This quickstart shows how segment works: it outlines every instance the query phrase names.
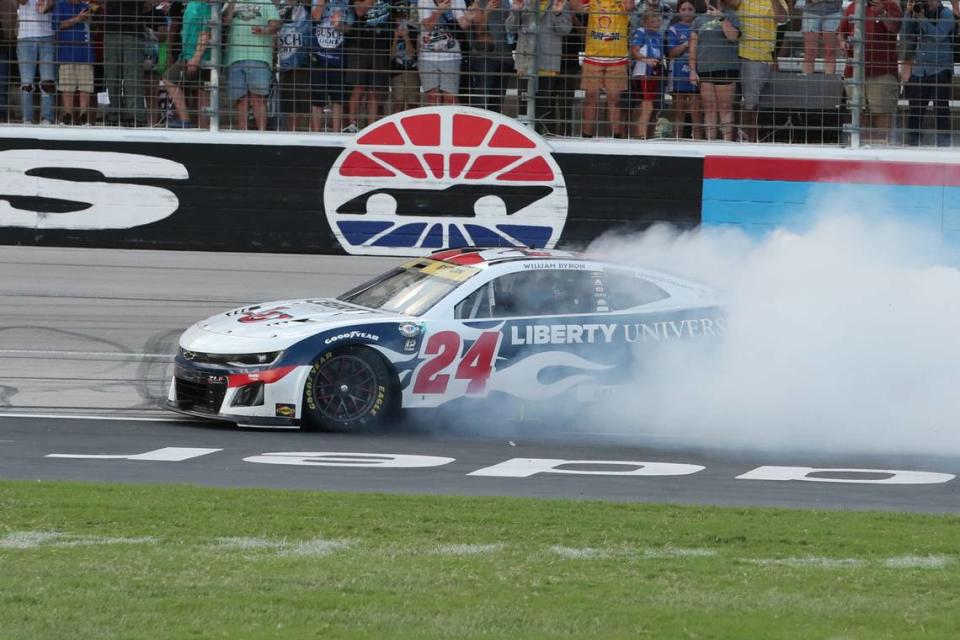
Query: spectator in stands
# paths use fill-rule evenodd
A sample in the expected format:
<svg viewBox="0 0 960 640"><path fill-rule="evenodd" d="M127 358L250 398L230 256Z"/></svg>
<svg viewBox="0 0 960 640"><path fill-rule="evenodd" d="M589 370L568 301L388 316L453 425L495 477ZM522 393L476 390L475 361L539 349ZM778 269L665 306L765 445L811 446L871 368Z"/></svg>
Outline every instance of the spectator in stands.
<svg viewBox="0 0 960 640"><path fill-rule="evenodd" d="M419 0L417 5L420 22L421 39L419 48L418 61L422 92L426 94L428 104L455 104L459 93L461 61L462 57L460 44L454 32L457 26L466 31L470 29L471 22L477 14L476 9L467 14L464 0Z"/></svg>
<svg viewBox="0 0 960 640"><path fill-rule="evenodd" d="M662 17L659 11L649 8L642 20L642 28L637 30L631 38L631 56L633 61L631 71L632 92L640 102L640 109L634 124L634 137L646 140L649 136L649 126L655 103L660 93L660 86L665 62L663 37L660 31Z"/></svg>
<svg viewBox="0 0 960 640"><path fill-rule="evenodd" d="M204 111L209 103L209 97L205 89L210 73L209 69L201 68L211 59L210 38L211 5L205 0L190 0L182 13L181 46L179 58L174 64L168 66L164 76L164 86L174 105L178 118L167 120L167 127L181 128L195 126L190 118L184 91L187 88L196 88L199 94L198 99L199 122L201 127L206 127L209 121Z"/></svg>
<svg viewBox="0 0 960 640"><path fill-rule="evenodd" d="M740 24L739 55L741 59L740 68L740 80L742 99L741 124L742 130L742 138L748 141L756 142L758 137L758 116L759 98L768 80L774 55L777 23L784 19L786 11L780 0L741 0L738 10Z"/></svg>
<svg viewBox="0 0 960 640"><path fill-rule="evenodd" d="M51 124L55 123L55 44L50 11L53 6L53 0L19 0L17 54L21 87L21 116L24 124L33 124L34 95L35 91L34 79L39 64L41 100L41 124Z"/></svg>
<svg viewBox="0 0 960 640"><path fill-rule="evenodd" d="M539 0L540 6L535 5L538 0L512 0L511 10L505 24L507 32L518 34L515 52L516 71L520 80L536 85L536 105L535 124L541 133L556 133L558 116L551 107L562 90L561 74L564 39L572 30L572 15L567 5L567 0Z"/></svg>
<svg viewBox="0 0 960 640"><path fill-rule="evenodd" d="M667 29L666 48L668 55L671 59L670 86L673 101L674 125L678 130L678 137L682 137L682 132L688 115L691 122L691 138L700 140L702 133L702 111L697 87L690 80L689 49L691 32L696 15L696 7L693 0L680 0L677 9L679 19Z"/></svg>
<svg viewBox="0 0 960 640"><path fill-rule="evenodd" d="M343 127L343 104L345 100L344 72L345 50L345 33L352 25L355 19L348 0L314 0L312 11L313 27L311 66L311 131L321 131L323 127L324 107L329 107L331 115L331 129L335 132L340 132Z"/></svg>
<svg viewBox="0 0 960 640"><path fill-rule="evenodd" d="M171 27L175 22L179 25L184 3L165 0L156 5L148 18L148 23L145 29L145 46L144 79L147 119L154 127L163 124L167 114L158 120L157 115L160 98L160 84L170 62L171 49L170 45Z"/></svg>
<svg viewBox="0 0 960 640"><path fill-rule="evenodd" d="M570 0L570 8L577 12L587 11L585 54L582 73L581 87L584 94L582 137L593 137L595 133L597 109L601 90L606 94L608 114L614 138L624 137L620 112L621 97L626 87L629 52L628 42L629 14L635 7L635 0Z"/></svg>
<svg viewBox="0 0 960 640"><path fill-rule="evenodd" d="M58 88L61 94L62 106L61 124L67 125L78 124L86 126L91 95L94 89L94 54L91 42L89 21L94 11L89 4L80 0L57 0L53 16L53 23L56 28L58 71L59 75ZM77 94L79 111L75 120L74 109L74 93Z"/></svg>
<svg viewBox="0 0 960 640"><path fill-rule="evenodd" d="M308 0L285 0L278 11L283 22L278 38L278 66L280 101L280 111L286 119L286 124L291 132L298 131L300 118L308 117L310 106L309 48L312 26Z"/></svg>
<svg viewBox="0 0 960 640"><path fill-rule="evenodd" d="M10 66L16 58L17 28L17 14L18 4L17 0L0 0L0 124L8 121L9 90L10 76Z"/></svg>
<svg viewBox="0 0 960 640"><path fill-rule="evenodd" d="M896 113L899 87L897 76L897 35L901 26L902 14L899 3L895 0L868 0L865 9L863 28L864 81L861 104L867 111L867 116L862 122L862 128L867 130L867 140L871 138L870 133L876 134L879 141L888 142L892 116ZM853 100L854 87L852 82L855 64L853 60L854 49L853 45L855 4L851 4L847 9L838 30L843 48L848 59L844 73L846 79L845 88L849 101Z"/></svg>
<svg viewBox="0 0 960 640"><path fill-rule="evenodd" d="M282 25L278 10L271 0L255 0L245 1L229 0L224 11L224 23L229 25L229 31L224 64L227 68L229 100L237 106L238 128L245 131L248 127L249 109L252 109L257 130L266 131L267 117L266 98L270 92L273 76L272 64L273 58L273 42Z"/></svg>
<svg viewBox="0 0 960 640"><path fill-rule="evenodd" d="M635 8L630 17L630 36L631 40L638 29L642 29L643 16L646 11L653 10L661 14L661 20L659 30L665 41L667 31L677 18L674 8L677 0L637 0ZM672 126L666 103L667 82L664 78L659 84L659 92L654 103L654 113L658 115L656 126L657 135L666 136L670 134ZM640 98L632 95L632 91L628 89L628 94L623 101L622 106L626 109L633 109Z"/></svg>
<svg viewBox="0 0 960 640"><path fill-rule="evenodd" d="M364 126L363 110L367 112L366 124L372 124L379 116L380 105L385 103L390 80L390 47L392 34L391 9L388 0L356 0L354 4L355 25L347 34L346 44L348 85L352 87L348 109L348 122L345 132L354 133Z"/></svg>
<svg viewBox="0 0 960 640"><path fill-rule="evenodd" d="M813 73L818 49L818 42L822 38L823 43L824 71L825 75L833 75L836 71L836 58L838 46L838 40L837 29L843 13L841 0L806 0L802 14L802 26L804 59L801 74L808 75Z"/></svg>
<svg viewBox="0 0 960 640"><path fill-rule="evenodd" d="M907 42L915 44L912 60L911 74L905 86L905 93L910 105L906 130L906 143L913 146L921 144L922 119L928 103L932 101L935 118L936 146L950 146L952 142L949 102L951 97L953 74L953 34L955 20L953 12L941 4L940 0L908 0L901 34Z"/></svg>
<svg viewBox="0 0 960 640"><path fill-rule="evenodd" d="M394 9L394 31L391 44L391 71L392 69L389 113L393 113L419 106L419 75L417 71L417 54L416 45L417 41L416 22L410 19L408 10Z"/></svg>
<svg viewBox="0 0 960 640"><path fill-rule="evenodd" d="M152 8L153 2L142 0L106 0L104 24L104 73L109 102L107 109L106 122L111 125L122 124L129 126L141 126L146 124L143 69L144 57L144 43L143 32L145 16Z"/></svg>
<svg viewBox="0 0 960 640"><path fill-rule="evenodd" d="M470 53L468 61L471 106L501 112L505 77L513 81L515 69L506 26L506 21L511 11L502 4L511 0L474 0L471 8L477 11L471 24L470 41Z"/></svg>
<svg viewBox="0 0 960 640"><path fill-rule="evenodd" d="M718 120L723 140L734 141L734 128L733 99L735 86L739 76L738 40L740 36L740 20L736 12L737 0L716 0L716 5L708 5L706 13L696 19L692 28L689 52L690 81L699 85L704 113L704 132L707 140L716 140Z"/></svg>

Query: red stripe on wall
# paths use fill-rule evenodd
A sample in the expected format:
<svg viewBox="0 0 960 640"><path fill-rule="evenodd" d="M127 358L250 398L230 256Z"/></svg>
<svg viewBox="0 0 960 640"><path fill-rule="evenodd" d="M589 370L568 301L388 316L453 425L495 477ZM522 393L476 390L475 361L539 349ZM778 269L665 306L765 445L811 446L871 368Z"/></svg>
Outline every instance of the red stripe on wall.
<svg viewBox="0 0 960 640"><path fill-rule="evenodd" d="M769 180L811 182L826 182L860 184L876 184L926 186L960 186L960 165L954 164L870 161L852 160L829 160L720 156L706 156L704 160L704 179Z"/></svg>

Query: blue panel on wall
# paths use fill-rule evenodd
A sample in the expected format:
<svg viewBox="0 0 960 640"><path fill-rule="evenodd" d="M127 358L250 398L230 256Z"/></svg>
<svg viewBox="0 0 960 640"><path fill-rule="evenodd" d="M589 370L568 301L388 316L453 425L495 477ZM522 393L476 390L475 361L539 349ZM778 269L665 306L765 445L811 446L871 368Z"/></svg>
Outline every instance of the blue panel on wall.
<svg viewBox="0 0 960 640"><path fill-rule="evenodd" d="M435 224L429 230L421 246L424 248L439 248L443 247L443 226L439 224Z"/></svg>
<svg viewBox="0 0 960 640"><path fill-rule="evenodd" d="M394 247L414 247L425 227L427 223L412 223L400 226L373 243L375 246Z"/></svg>
<svg viewBox="0 0 960 640"><path fill-rule="evenodd" d="M362 244L374 236L394 224L390 222L360 221L341 221L336 224L348 243L356 245Z"/></svg>

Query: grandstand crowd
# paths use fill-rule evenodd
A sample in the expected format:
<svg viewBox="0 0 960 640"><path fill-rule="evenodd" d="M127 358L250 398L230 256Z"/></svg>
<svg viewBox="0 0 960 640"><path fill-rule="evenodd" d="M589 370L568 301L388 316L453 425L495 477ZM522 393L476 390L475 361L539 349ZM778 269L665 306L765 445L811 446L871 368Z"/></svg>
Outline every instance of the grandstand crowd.
<svg viewBox="0 0 960 640"><path fill-rule="evenodd" d="M192 128L220 128L351 133L387 114L427 104L464 104L520 116L546 135L645 139L654 137L753 141L773 139L772 131L797 125L780 116L802 113L803 126L835 131L841 143L851 131L874 143L951 146L954 66L960 0L642 0L0 0L0 121L25 124Z"/></svg>

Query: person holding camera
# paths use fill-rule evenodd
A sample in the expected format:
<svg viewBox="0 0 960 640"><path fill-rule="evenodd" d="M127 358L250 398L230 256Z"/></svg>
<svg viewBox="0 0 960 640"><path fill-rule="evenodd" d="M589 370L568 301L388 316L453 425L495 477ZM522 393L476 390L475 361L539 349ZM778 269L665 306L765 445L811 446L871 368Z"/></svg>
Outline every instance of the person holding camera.
<svg viewBox="0 0 960 640"><path fill-rule="evenodd" d="M908 60L912 60L911 73L904 86L905 95L909 103L905 143L915 147L921 143L924 117L928 103L932 102L935 119L935 142L937 146L950 146L952 142L949 102L951 95L953 75L953 34L955 26L954 14L938 0L907 0L906 15L901 31L901 39L910 45L906 56Z"/></svg>

